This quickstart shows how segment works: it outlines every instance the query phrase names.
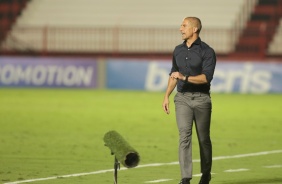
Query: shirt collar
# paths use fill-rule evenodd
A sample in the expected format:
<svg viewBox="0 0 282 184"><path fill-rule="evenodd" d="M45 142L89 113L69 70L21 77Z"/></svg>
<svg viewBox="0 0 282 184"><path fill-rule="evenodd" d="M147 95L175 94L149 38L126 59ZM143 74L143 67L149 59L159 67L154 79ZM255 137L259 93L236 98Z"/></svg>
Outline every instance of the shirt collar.
<svg viewBox="0 0 282 184"><path fill-rule="evenodd" d="M200 45L201 44L201 40L199 36L192 44L191 47L194 45ZM187 46L186 45L187 40L186 39L183 43L183 46Z"/></svg>

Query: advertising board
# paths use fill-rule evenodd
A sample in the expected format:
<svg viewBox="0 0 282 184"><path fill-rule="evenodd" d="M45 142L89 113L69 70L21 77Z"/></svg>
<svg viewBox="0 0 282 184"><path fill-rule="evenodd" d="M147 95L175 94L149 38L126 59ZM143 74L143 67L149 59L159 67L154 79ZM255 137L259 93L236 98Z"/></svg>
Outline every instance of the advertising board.
<svg viewBox="0 0 282 184"><path fill-rule="evenodd" d="M97 84L97 63L94 59L74 58L63 58L55 57L57 58L41 57L0 57L0 86L19 87L51 87L60 88L64 87L71 88L95 88Z"/></svg>
<svg viewBox="0 0 282 184"><path fill-rule="evenodd" d="M231 92L240 93L282 93L282 63L268 62L247 62L225 61L217 62L216 68L212 82L211 91L221 93L233 93ZM171 67L171 61L167 60L122 60L114 59L112 60L108 60L107 65L107 88L122 89L130 89L154 91L164 91L166 88Z"/></svg>

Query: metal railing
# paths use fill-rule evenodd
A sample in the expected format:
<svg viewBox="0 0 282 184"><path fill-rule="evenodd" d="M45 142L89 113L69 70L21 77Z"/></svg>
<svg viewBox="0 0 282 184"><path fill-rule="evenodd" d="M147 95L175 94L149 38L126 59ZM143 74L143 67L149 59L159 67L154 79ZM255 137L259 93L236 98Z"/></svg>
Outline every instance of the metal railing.
<svg viewBox="0 0 282 184"><path fill-rule="evenodd" d="M125 27L116 27L112 28L108 27L101 28L101 27L84 28L68 27L49 27L14 27L12 31L8 34L7 39L3 41L1 48L2 51L16 51L23 52L27 51L34 52L42 52L46 53L51 52L89 53L97 53L101 52L110 53L168 53L172 52L175 46L182 43L181 36L178 30L174 28L147 28ZM234 43L237 41L233 30L217 29L204 29L200 35L201 39L214 48L218 53L225 54L231 53L234 49Z"/></svg>

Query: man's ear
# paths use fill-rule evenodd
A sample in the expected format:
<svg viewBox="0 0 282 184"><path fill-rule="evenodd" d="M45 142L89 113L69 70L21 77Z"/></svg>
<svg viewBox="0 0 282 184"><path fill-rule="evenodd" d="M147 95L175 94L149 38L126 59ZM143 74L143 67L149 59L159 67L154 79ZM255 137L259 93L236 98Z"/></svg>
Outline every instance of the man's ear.
<svg viewBox="0 0 282 184"><path fill-rule="evenodd" d="M193 31L195 34L198 30L198 28L196 27L195 28L194 26Z"/></svg>

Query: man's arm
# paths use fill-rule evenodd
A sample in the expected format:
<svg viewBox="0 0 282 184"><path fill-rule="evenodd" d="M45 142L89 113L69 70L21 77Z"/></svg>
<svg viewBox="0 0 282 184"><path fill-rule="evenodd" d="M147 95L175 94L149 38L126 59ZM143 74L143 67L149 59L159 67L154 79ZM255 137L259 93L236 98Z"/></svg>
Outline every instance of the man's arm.
<svg viewBox="0 0 282 184"><path fill-rule="evenodd" d="M190 76L188 77L186 82L192 83L195 84L204 84L208 83L207 79L205 74L199 74L201 75L194 76ZM173 72L171 75L172 78L179 79L185 81L186 79L186 77L182 74L178 72Z"/></svg>
<svg viewBox="0 0 282 184"><path fill-rule="evenodd" d="M168 80L168 84L165 94L162 106L164 111L166 111L164 112L168 114L170 113L169 106L169 97L172 92L176 86L177 82L177 79L174 78L170 76Z"/></svg>
<svg viewBox="0 0 282 184"><path fill-rule="evenodd" d="M199 74L201 75L193 76L189 76L187 80L187 82L189 82L195 84L206 84L208 82L205 74Z"/></svg>

